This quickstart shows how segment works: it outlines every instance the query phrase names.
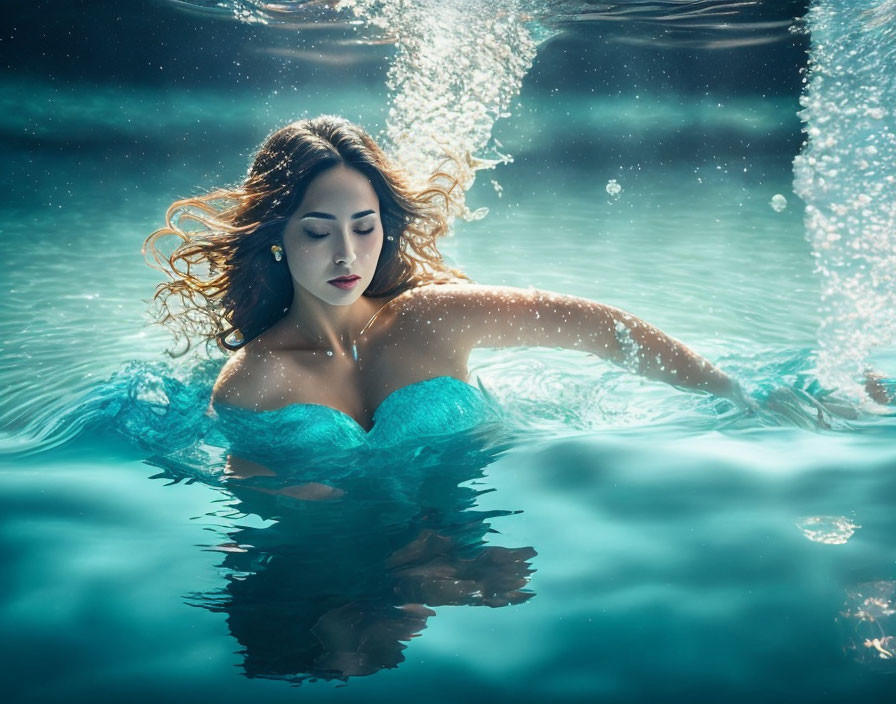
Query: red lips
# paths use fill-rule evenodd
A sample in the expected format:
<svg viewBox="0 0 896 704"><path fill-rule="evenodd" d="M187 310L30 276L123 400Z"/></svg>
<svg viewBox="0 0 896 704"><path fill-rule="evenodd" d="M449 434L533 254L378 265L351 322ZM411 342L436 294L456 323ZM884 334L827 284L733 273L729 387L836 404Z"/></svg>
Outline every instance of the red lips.
<svg viewBox="0 0 896 704"><path fill-rule="evenodd" d="M344 290L351 290L357 283L361 277L357 275L350 275L336 278L329 281L330 284Z"/></svg>

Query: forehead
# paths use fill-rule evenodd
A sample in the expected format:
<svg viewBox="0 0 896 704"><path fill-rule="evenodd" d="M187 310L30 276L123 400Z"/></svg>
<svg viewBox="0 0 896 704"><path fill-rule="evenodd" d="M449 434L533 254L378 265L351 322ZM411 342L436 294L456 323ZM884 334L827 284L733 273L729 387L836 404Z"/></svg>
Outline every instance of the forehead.
<svg viewBox="0 0 896 704"><path fill-rule="evenodd" d="M374 208L378 207L378 198L375 191L366 176L354 169L340 165L318 175L310 184L299 207L298 215L310 210L317 210L339 215L348 211L355 212L363 207Z"/></svg>

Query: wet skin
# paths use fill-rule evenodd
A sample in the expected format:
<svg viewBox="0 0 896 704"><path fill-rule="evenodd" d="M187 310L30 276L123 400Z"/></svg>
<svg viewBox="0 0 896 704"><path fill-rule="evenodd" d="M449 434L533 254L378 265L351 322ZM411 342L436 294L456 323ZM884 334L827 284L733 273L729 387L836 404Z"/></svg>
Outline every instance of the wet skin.
<svg viewBox="0 0 896 704"><path fill-rule="evenodd" d="M363 293L373 276L384 238L377 195L364 175L341 165L316 177L283 232L284 260L277 265L289 266L295 289L292 305L280 321L235 353L224 367L214 388L214 400L257 410L268 410L302 402L328 406L346 413L368 431L374 411L389 394L402 387L438 376L450 376L467 381L467 357L475 347L545 347L578 349L615 361L638 373L676 385L739 399L739 389L725 374L684 346L632 314L585 299L541 290L471 284L420 286L390 298L367 298ZM357 274L361 280L351 289L340 289L328 281L345 274Z"/></svg>

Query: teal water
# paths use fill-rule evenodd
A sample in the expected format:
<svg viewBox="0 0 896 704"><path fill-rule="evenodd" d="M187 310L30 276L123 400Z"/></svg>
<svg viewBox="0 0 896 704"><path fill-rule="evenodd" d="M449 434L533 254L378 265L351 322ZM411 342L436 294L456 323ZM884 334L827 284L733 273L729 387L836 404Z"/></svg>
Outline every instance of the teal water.
<svg viewBox="0 0 896 704"><path fill-rule="evenodd" d="M146 323L146 303L158 278L142 261L138 248L174 198L241 177L253 149L270 128L304 113L335 112L359 120L374 132L384 128L389 103L379 84L363 73L287 91L243 84L227 92L146 85L117 86L4 77L2 131L9 163L0 215L2 257L0 495L0 629L4 633L3 688L10 700L213 701L391 701L401 697L474 701L884 701L892 688L896 552L894 425L885 409L831 400L816 377L821 290L790 165L800 145L797 95L682 89L673 77L616 94L547 87L543 78L564 59L547 44L522 87L511 117L496 122L494 135L515 162L479 173L467 203L490 210L483 220L460 223L442 248L453 261L482 283L537 287L593 298L636 313L718 363L761 400L781 387L791 392L774 411L748 417L724 402L643 381L600 361L560 349L478 350L471 361L473 376L507 415L504 431L410 438L398 447L331 457L295 450L280 477L234 482L222 475L225 452L203 421L209 385L224 357L171 361L163 355L170 338ZM326 478L327 467L338 467L344 496L317 501L273 490ZM788 200L780 213L769 204L777 194Z"/></svg>

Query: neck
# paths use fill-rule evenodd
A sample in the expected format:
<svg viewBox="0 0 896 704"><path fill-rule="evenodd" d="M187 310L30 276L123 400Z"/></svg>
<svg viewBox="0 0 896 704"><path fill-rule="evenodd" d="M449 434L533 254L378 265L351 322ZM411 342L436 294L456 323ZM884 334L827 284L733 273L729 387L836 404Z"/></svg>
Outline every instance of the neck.
<svg viewBox="0 0 896 704"><path fill-rule="evenodd" d="M302 346L314 350L339 351L347 355L352 355L352 345L381 304L362 296L352 304L343 306L329 304L309 294L296 285L292 303L287 313L278 325L282 332Z"/></svg>

